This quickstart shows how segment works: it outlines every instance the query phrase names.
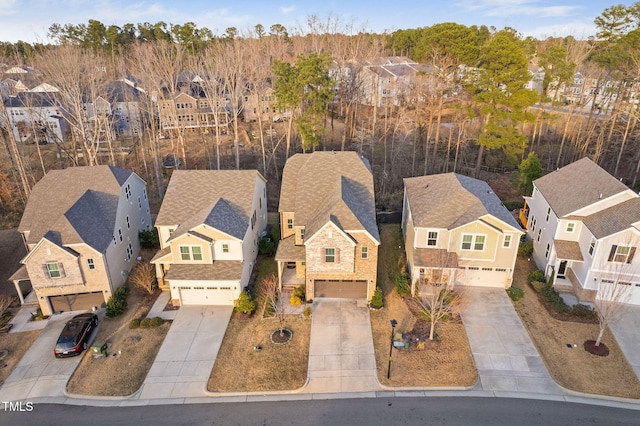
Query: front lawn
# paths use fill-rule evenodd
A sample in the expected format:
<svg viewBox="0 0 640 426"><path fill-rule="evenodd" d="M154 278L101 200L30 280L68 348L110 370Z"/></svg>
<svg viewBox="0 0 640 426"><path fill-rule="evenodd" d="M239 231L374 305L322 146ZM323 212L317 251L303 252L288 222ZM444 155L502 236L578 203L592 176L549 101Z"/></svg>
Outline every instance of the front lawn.
<svg viewBox="0 0 640 426"><path fill-rule="evenodd" d="M597 323L576 322L556 319L548 312L527 280L528 273L536 268L534 263L519 257L515 269L513 286L524 291L524 297L514 303L516 309L553 379L561 386L578 392L638 399L640 395L640 382L625 357L609 329L604 334L603 341L611 351L607 357L592 355L583 349L584 341L597 338L599 328Z"/></svg>

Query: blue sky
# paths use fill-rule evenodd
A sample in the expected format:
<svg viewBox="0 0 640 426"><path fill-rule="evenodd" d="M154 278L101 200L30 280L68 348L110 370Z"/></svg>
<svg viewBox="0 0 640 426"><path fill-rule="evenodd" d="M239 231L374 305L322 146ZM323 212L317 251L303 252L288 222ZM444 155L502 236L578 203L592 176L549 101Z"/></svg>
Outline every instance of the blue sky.
<svg viewBox="0 0 640 426"><path fill-rule="evenodd" d="M444 22L455 22L466 25L485 25L500 28L511 26L526 36L541 38L572 35L577 38L585 38L595 33L594 19L606 8L615 4L631 5L635 2L627 0L481 0L366 0L318 1L228 0L224 1L184 0L129 1L111 0L0 0L0 41L46 42L46 31L52 23L71 24L85 23L90 19L100 20L104 25L164 21L175 25L193 21L198 27L206 27L221 35L227 27L235 27L242 31L261 23L267 29L274 23L282 24L288 29L305 28L307 17L313 13L325 22L328 16L337 17L342 25L350 24L357 29L366 29L373 32L393 31L397 29L422 27Z"/></svg>

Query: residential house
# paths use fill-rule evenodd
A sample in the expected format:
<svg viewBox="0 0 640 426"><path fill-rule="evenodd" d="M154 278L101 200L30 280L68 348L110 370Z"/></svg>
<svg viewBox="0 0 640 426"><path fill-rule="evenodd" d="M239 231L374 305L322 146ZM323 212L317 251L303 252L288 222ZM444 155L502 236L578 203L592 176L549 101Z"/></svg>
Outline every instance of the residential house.
<svg viewBox="0 0 640 426"><path fill-rule="evenodd" d="M404 194L402 226L409 273L412 281L412 291L420 290L420 285L428 282L438 284L507 288L511 286L519 241L523 233L515 218L504 206L486 182L454 173L448 173L404 179Z"/></svg>
<svg viewBox="0 0 640 426"><path fill-rule="evenodd" d="M289 158L283 171L279 209L281 238L276 255L279 282L282 288L289 289L301 286L305 287L307 299L322 297L338 297L371 299L376 287L377 260L380 238L376 223L373 179L369 162L354 152L317 152L307 154L297 154Z"/></svg>
<svg viewBox="0 0 640 426"><path fill-rule="evenodd" d="M18 229L23 237L28 253L20 262L24 265L11 278L22 297L18 282L26 279L30 281L43 314L48 315L60 311L83 310L104 304L115 290L124 284L136 260L140 248L138 232L152 228L145 182L133 172L116 167L105 166L77 167L49 171L33 188Z"/></svg>
<svg viewBox="0 0 640 426"><path fill-rule="evenodd" d="M161 249L152 260L161 288L170 289L172 301L184 305L232 305L249 281L257 257L259 239L266 227L267 217L266 181L259 172L252 170L174 170L155 224L158 230Z"/></svg>
<svg viewBox="0 0 640 426"><path fill-rule="evenodd" d="M165 132L169 131L190 132L198 131L213 132L218 131L222 134L227 134L228 130L229 120L226 107L226 100L222 97L212 99L202 96L194 96L188 93L179 93L174 96L167 99L158 100L159 119L161 131Z"/></svg>
<svg viewBox="0 0 640 426"><path fill-rule="evenodd" d="M138 136L143 130L143 116L142 109L140 104L141 98L146 92L142 88L138 86L136 82L129 78L125 78L117 81L110 84L109 91L109 97L112 103L113 121L114 130L117 136L132 137Z"/></svg>
<svg viewBox="0 0 640 426"><path fill-rule="evenodd" d="M553 280L554 286L559 292L574 292L580 301L591 302L598 298L601 285L621 282L630 287L628 303L640 304L640 259L635 255L636 249L640 244L640 196L586 157L577 161L535 180L532 197L525 197L529 210L527 229L528 236L533 239L534 246L533 259L549 280Z"/></svg>
<svg viewBox="0 0 640 426"><path fill-rule="evenodd" d="M411 97L415 95L412 86L418 73L427 74L431 74L435 71L432 66L415 62L406 57L383 57L366 61L361 73L362 75L362 87L361 85L363 103L370 106L399 105L412 100Z"/></svg>
<svg viewBox="0 0 640 426"><path fill-rule="evenodd" d="M57 95L53 93L23 91L14 96L10 96L4 103L8 119L17 142L46 144L65 141L69 131L68 123L62 117L61 110L56 101ZM4 119L0 115L0 125Z"/></svg>

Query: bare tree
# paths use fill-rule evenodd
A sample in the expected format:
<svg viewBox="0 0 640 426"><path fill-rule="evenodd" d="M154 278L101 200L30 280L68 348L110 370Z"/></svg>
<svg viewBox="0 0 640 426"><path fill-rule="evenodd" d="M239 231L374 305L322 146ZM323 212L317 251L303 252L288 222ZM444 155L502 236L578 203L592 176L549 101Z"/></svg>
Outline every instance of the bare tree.
<svg viewBox="0 0 640 426"><path fill-rule="evenodd" d="M131 283L140 288L141 288L150 294L155 290L156 286L156 279L155 270L153 265L147 262L143 262L134 267L130 274L128 278Z"/></svg>
<svg viewBox="0 0 640 426"><path fill-rule="evenodd" d="M10 308L9 307L13 302L13 297L9 296L5 294L0 294L0 315L2 315L6 309Z"/></svg>
<svg viewBox="0 0 640 426"><path fill-rule="evenodd" d="M283 336L284 334L286 315L286 305L287 301L278 282L278 277L274 274L273 274L263 279L262 285L262 289L264 297L264 310L272 310L273 316L278 322L280 335Z"/></svg>
<svg viewBox="0 0 640 426"><path fill-rule="evenodd" d="M637 281L638 275L633 265L633 261L636 249L638 238L627 238L624 243L617 245L612 245L608 258L602 269L603 271L600 275L600 284L596 295L595 304L599 325L599 332L595 342L595 346L599 346L601 342L604 332L609 325L619 321L625 310L626 305L630 300L633 290L633 281Z"/></svg>

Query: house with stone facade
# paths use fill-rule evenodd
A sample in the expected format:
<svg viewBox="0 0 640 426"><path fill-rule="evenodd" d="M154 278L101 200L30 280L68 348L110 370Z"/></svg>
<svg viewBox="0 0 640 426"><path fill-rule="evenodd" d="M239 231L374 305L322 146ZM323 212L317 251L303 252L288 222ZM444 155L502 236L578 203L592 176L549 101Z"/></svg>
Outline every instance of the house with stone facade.
<svg viewBox="0 0 640 426"><path fill-rule="evenodd" d="M635 255L640 242L640 195L612 176L587 157L577 161L550 173L534 181L532 195L525 198L528 208L527 233L534 243L533 259L539 269L543 270L548 280L552 280L555 289L560 292L574 293L580 302L592 302L597 298L603 298L609 285L619 283L627 287L624 303L640 304L640 259Z"/></svg>
<svg viewBox="0 0 640 426"><path fill-rule="evenodd" d="M486 182L455 173L445 173L404 179L404 196L402 226L409 273L412 281L412 291L420 290L420 286L426 284L458 285L507 288L511 286L520 237L524 234L515 218L503 204Z"/></svg>
<svg viewBox="0 0 640 426"><path fill-rule="evenodd" d="M170 291L173 303L183 305L232 305L249 281L257 257L259 239L267 224L266 181L257 170L175 170L172 175L155 224L158 231L161 249L151 261L155 266L160 288Z"/></svg>
<svg viewBox="0 0 640 426"><path fill-rule="evenodd" d="M377 262L380 237L376 222L373 178L369 162L355 152L317 152L307 154L296 154L288 159L283 172L279 210L281 236L276 255L279 282L282 289L292 289L301 286L305 288L307 299L330 297L371 299L376 287Z"/></svg>
<svg viewBox="0 0 640 426"><path fill-rule="evenodd" d="M33 188L18 229L22 235L28 254L21 260L22 266L11 278L21 299L20 281L29 280L43 314L48 315L61 311L84 310L103 305L115 290L124 284L140 250L139 231L151 229L151 220L145 182L133 172L116 167L103 165L90 167L73 167L62 170L50 170Z"/></svg>

